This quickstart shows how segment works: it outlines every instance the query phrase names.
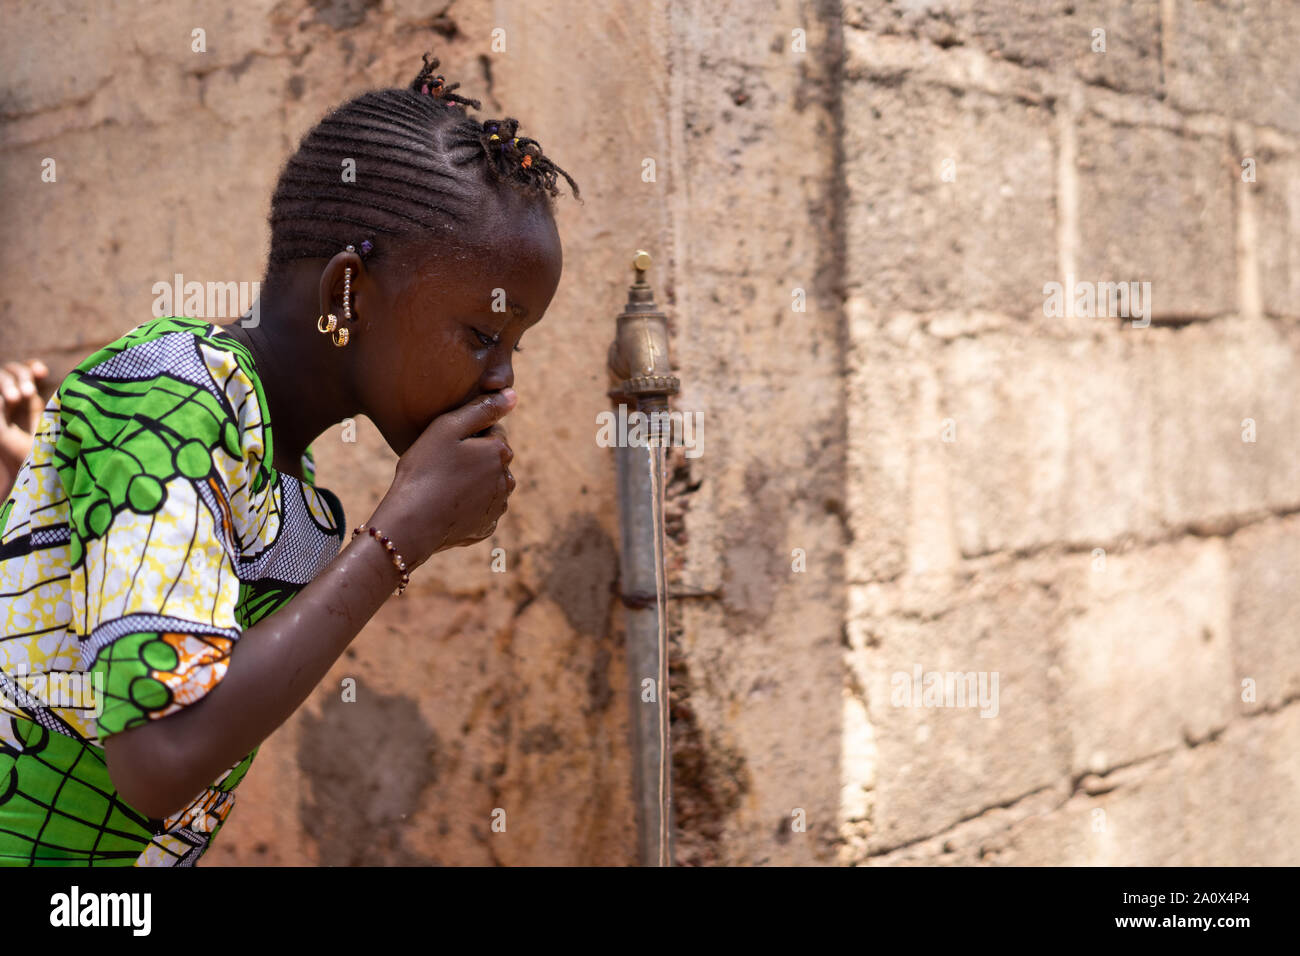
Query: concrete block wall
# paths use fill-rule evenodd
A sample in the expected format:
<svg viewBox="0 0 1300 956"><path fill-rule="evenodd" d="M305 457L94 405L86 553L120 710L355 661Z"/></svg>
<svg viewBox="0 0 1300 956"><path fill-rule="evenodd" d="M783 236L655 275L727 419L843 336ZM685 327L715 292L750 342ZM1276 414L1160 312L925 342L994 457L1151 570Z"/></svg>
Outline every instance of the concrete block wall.
<svg viewBox="0 0 1300 956"><path fill-rule="evenodd" d="M844 7L847 323L850 335L848 488L855 547L848 556L849 640L839 858L849 864L1294 864L1297 860L1297 653L1300 611L1290 580L1300 499L1300 335L1295 302L1300 132L1294 54L1300 11L1286 3L1044 3L940 3L850 3ZM1044 284L1150 282L1150 322L1102 314L1048 315ZM902 694L914 671L999 675L996 714Z"/></svg>

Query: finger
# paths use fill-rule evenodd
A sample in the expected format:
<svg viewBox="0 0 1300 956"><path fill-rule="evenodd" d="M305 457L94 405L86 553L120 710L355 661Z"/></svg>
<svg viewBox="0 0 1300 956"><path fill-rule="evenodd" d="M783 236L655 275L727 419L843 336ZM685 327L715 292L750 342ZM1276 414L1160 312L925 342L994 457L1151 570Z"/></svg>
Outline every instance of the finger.
<svg viewBox="0 0 1300 956"><path fill-rule="evenodd" d="M46 402L38 391L28 397L22 412L15 417L15 422L26 431L30 433L34 432L38 423L43 415Z"/></svg>
<svg viewBox="0 0 1300 956"><path fill-rule="evenodd" d="M509 465L513 459L514 455L513 451L506 440L504 429L499 425L495 425L479 437L492 438L498 440L500 444L499 454L503 466Z"/></svg>
<svg viewBox="0 0 1300 956"><path fill-rule="evenodd" d="M447 414L453 421L453 427L457 436L462 439L476 437L476 433L484 432L511 411L517 403L517 395L513 389L505 389L499 392L494 392L479 396L460 408Z"/></svg>
<svg viewBox="0 0 1300 956"><path fill-rule="evenodd" d="M44 378L50 374L50 370L43 361L37 358L28 359L27 365L35 378Z"/></svg>
<svg viewBox="0 0 1300 956"><path fill-rule="evenodd" d="M6 402L13 403L17 403L23 398L16 385L16 379L6 366L4 369L0 369L0 393Z"/></svg>
<svg viewBox="0 0 1300 956"><path fill-rule="evenodd" d="M30 368L26 364L18 362L11 362L6 364L6 371L14 377L14 383L19 390L22 396L28 396L35 393L36 389Z"/></svg>

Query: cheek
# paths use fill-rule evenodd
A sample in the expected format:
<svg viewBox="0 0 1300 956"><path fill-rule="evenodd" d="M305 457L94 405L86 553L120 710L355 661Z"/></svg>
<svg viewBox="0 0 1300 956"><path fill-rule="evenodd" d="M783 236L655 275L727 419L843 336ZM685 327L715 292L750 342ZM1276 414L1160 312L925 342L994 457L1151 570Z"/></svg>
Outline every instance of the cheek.
<svg viewBox="0 0 1300 956"><path fill-rule="evenodd" d="M400 360L403 406L408 420L423 423L448 410L463 396L470 392L480 375L480 369L471 352L453 331L445 330L413 340L418 344L403 349Z"/></svg>

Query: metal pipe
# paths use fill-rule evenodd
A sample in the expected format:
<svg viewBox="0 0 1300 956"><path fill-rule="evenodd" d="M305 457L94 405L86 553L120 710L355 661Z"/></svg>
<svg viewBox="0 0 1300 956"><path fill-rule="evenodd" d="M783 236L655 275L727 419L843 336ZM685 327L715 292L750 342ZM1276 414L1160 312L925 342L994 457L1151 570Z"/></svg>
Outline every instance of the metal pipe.
<svg viewBox="0 0 1300 956"><path fill-rule="evenodd" d="M668 397L679 392L679 380L670 373L667 318L657 305L645 275L651 261L647 252L638 251L633 261L635 275L609 351L610 397L619 405L625 405L629 421L634 411L648 416L649 434L646 444L619 441L615 447L621 534L620 595L625 611L635 793L637 802L638 852L642 865L672 866L671 748L669 739L666 598L663 523L664 453L669 437L660 431L667 423Z"/></svg>

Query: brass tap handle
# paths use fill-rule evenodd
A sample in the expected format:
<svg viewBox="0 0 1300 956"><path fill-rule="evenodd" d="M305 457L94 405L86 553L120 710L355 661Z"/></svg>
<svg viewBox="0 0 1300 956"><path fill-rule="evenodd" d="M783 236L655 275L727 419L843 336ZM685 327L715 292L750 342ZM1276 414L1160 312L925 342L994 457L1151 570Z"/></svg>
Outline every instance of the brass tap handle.
<svg viewBox="0 0 1300 956"><path fill-rule="evenodd" d="M646 250L638 248L631 263L635 272L635 280L628 290L627 302L617 318L617 331L607 357L611 388L606 394L620 401L629 400L640 407L665 406L667 397L680 392L680 382L672 373L669 360L667 319L656 303L653 290L645 277L653 259Z"/></svg>

